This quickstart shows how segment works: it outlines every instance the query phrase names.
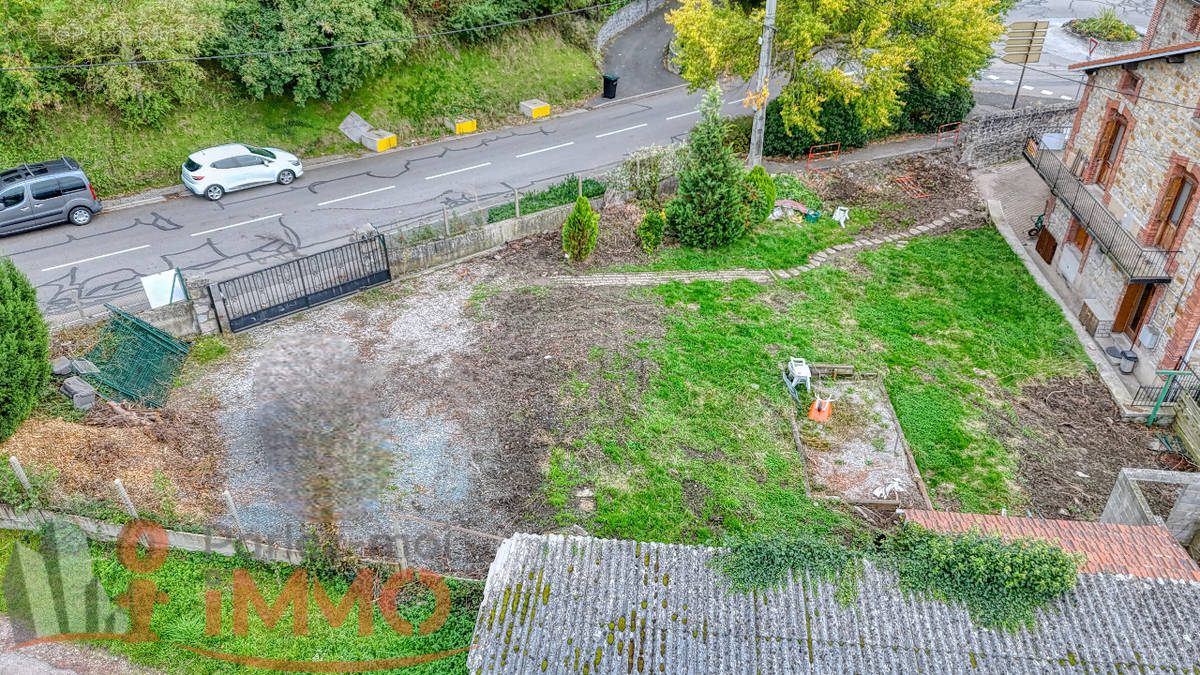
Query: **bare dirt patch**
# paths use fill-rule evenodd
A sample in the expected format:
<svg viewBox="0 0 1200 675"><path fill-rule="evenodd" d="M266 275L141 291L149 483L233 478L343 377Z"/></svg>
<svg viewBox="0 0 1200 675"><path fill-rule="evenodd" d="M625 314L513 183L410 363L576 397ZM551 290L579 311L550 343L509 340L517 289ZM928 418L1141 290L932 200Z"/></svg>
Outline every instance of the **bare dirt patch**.
<svg viewBox="0 0 1200 675"><path fill-rule="evenodd" d="M1126 467L1159 469L1154 432L1139 424L1120 422L1118 412L1107 390L1093 373L1078 377L1060 378L1024 387L1021 396L1007 396L1015 419L996 415L990 422L991 431L1003 444L1019 452L1019 481L1027 496L1030 509L1036 516L1096 521L1102 512L1119 470ZM1142 488L1154 512L1164 517L1175 500L1178 487L1142 483Z"/></svg>
<svg viewBox="0 0 1200 675"><path fill-rule="evenodd" d="M959 208L974 210L979 202L973 181L952 150L902 156L882 161L866 161L839 166L827 171L832 179L817 191L825 204L842 204L877 209L878 215L871 227L860 231L864 235L876 231L902 229L936 220ZM906 193L894 180L907 175L928 197L916 198Z"/></svg>
<svg viewBox="0 0 1200 675"><path fill-rule="evenodd" d="M893 411L878 382L869 379L820 383L815 392L834 398L831 420L823 425L801 418L801 440L805 447L806 462L814 491L837 496L849 502L875 502L892 501L905 508L925 508L925 503L917 484L919 479L911 470L906 445Z"/></svg>

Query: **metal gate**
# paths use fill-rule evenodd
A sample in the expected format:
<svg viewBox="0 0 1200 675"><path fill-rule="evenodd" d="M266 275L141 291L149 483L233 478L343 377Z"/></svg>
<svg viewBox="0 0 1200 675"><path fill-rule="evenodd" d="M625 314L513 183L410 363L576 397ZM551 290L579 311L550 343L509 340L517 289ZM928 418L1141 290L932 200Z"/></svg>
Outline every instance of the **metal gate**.
<svg viewBox="0 0 1200 675"><path fill-rule="evenodd" d="M217 283L230 330L236 332L351 294L359 290L384 283L391 279L385 241L379 235Z"/></svg>

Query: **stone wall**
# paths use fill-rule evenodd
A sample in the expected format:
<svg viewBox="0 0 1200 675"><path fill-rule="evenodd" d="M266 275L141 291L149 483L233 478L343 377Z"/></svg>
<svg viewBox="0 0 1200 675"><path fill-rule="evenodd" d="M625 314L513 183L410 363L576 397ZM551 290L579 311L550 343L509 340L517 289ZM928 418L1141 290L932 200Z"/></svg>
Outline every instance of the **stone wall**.
<svg viewBox="0 0 1200 675"><path fill-rule="evenodd" d="M1159 0L1151 17L1150 26L1143 40L1141 49L1155 49L1170 45L1175 45L1198 40L1197 32L1187 30L1192 24L1194 14L1200 10L1189 0Z"/></svg>
<svg viewBox="0 0 1200 675"><path fill-rule="evenodd" d="M1176 540L1185 544L1193 540L1200 528L1200 474L1146 469L1125 468L1120 471L1099 522L1132 525L1164 525ZM1151 510L1141 490L1137 485L1138 481L1172 484L1184 486L1165 522Z"/></svg>
<svg viewBox="0 0 1200 675"><path fill-rule="evenodd" d="M1023 108L1010 111L1003 111L968 120L964 125L962 141L963 161L974 167L984 167L1019 158L1028 136L1035 131L1066 130L1070 128L1076 106L1075 102Z"/></svg>
<svg viewBox="0 0 1200 675"><path fill-rule="evenodd" d="M467 258L524 237L543 232L559 231L574 206L569 204L486 225L459 235L428 242L405 246L389 237L388 243L389 263L393 276L396 277ZM590 200L594 208L599 209L604 201L604 196Z"/></svg>
<svg viewBox="0 0 1200 675"><path fill-rule="evenodd" d="M196 322L193 300L184 300L157 308L144 310L135 314L138 318L182 340L189 341L199 336L199 328Z"/></svg>
<svg viewBox="0 0 1200 675"><path fill-rule="evenodd" d="M650 14L657 11L671 0L635 0L614 13L599 30L593 44L597 50L602 50L606 44L622 32Z"/></svg>

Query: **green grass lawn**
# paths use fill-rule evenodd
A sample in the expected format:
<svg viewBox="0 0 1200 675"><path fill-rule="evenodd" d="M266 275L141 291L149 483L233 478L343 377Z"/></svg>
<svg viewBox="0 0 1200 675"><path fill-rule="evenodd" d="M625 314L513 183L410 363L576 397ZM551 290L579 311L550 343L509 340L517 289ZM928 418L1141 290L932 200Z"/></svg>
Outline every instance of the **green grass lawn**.
<svg viewBox="0 0 1200 675"><path fill-rule="evenodd" d="M637 343L630 358L597 353L599 377L572 376L563 390L576 409L565 430L574 442L552 454L546 494L564 522L580 522L605 535L664 541L707 541L722 533L809 531L821 534L842 531L849 519L803 499L803 472L784 412L793 403L780 381L779 366L791 355L821 362L848 362L861 368L886 372L885 383L917 462L938 504L986 512L1020 502L1011 485L1017 458L988 433L988 416L1005 413L999 394L1016 393L1021 383L1061 374L1079 374L1088 367L1084 353L1056 305L1034 283L1001 237L992 230L973 230L935 238L916 238L903 251L890 246L857 255L866 272L856 274L826 266L769 288L748 282L668 284L653 290L670 309L663 340ZM597 504L594 513L576 512L570 496L581 484L594 487ZM650 359L657 368L644 384L634 378L631 358Z"/></svg>
<svg viewBox="0 0 1200 675"><path fill-rule="evenodd" d="M155 607L151 629L159 635L161 641L134 644L108 641L95 643L143 665L173 673L261 673L266 671L216 661L169 645L173 642L216 651L281 659L334 661L383 659L453 650L470 644L483 587L482 583L448 582L451 592L451 611L445 624L433 634L418 637L397 635L383 620L376 606L373 636L359 636L353 613L339 629L331 629L309 594L309 635L292 635L292 609L287 610L273 629L267 629L252 609L247 636L231 636L231 576L234 568L248 569L269 604L278 595L278 584L288 579L293 568L285 565L269 565L221 556L172 552L158 571L148 575L171 598L167 604ZM111 597L126 590L132 574L117 561L112 545L91 543L94 572ZM224 634L220 637L205 636L205 597L208 570L215 570L223 585ZM433 595L416 584L410 597L399 605L400 616L416 624L432 615ZM465 673L466 653L427 664L380 672L403 673ZM37 535L0 530L0 576L5 569L13 541L36 546ZM349 584L342 578L320 579L335 604L347 590Z"/></svg>
<svg viewBox="0 0 1200 675"><path fill-rule="evenodd" d="M65 155L79 159L103 197L173 184L179 181L179 166L189 153L206 146L232 141L282 147L306 158L361 149L348 141L337 129L344 116L354 110L377 127L397 131L402 140L449 134L441 118L460 114L477 117L482 125L501 123L519 117L518 102L535 96L558 108L591 96L600 84L591 53L569 45L552 31L513 30L495 41L479 46L435 46L416 54L334 104L312 102L300 108L288 98L273 97L260 101L247 99L234 84L219 75L208 80L198 98L167 117L158 128L132 127L121 123L111 111L99 106L70 105L48 115L44 128L34 134L0 135L0 165L5 166Z"/></svg>

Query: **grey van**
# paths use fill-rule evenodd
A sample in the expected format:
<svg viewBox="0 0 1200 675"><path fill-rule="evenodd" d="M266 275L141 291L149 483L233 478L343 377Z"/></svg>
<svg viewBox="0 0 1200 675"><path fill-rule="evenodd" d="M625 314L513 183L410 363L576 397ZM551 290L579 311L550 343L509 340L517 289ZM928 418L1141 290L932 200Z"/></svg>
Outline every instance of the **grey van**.
<svg viewBox="0 0 1200 675"><path fill-rule="evenodd" d="M0 236L45 226L68 222L81 226L91 222L93 215L101 211L102 206L89 180L77 162L70 158L64 157L60 159L23 165L0 172Z"/></svg>

